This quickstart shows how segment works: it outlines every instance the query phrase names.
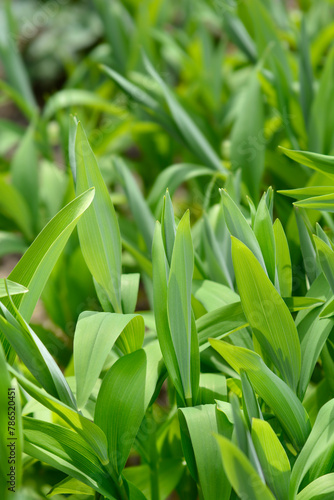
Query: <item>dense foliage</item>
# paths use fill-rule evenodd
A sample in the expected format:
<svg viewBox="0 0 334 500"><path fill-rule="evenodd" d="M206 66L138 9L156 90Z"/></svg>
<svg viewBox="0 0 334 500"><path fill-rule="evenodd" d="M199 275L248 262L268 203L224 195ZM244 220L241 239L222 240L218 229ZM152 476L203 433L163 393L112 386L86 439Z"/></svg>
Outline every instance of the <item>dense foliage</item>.
<svg viewBox="0 0 334 500"><path fill-rule="evenodd" d="M289 2L270 0L138 0L89 1L51 0L44 2L5 0L0 12L0 56L3 72L0 88L0 252L3 265L16 259L8 278L0 278L0 498L62 499L161 500L169 498L212 500L330 500L334 498L334 228L334 145L332 104L334 100L334 4L329 0Z"/></svg>

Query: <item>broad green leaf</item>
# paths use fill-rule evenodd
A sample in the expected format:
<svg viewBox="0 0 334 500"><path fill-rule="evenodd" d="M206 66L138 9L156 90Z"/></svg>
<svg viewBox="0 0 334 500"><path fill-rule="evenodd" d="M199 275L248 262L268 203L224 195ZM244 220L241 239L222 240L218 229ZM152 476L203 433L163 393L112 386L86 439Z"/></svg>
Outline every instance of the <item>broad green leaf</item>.
<svg viewBox="0 0 334 500"><path fill-rule="evenodd" d="M122 274L121 279L121 284L122 306L123 312L126 314L131 314L135 312L137 302L139 285L140 283L140 273L130 273L128 274Z"/></svg>
<svg viewBox="0 0 334 500"><path fill-rule="evenodd" d="M11 367L7 366L10 372L18 381L26 392L44 406L61 417L64 421L82 437L92 449L99 458L103 465L108 463L107 444L106 437L99 427L76 411L66 405L44 391L31 382Z"/></svg>
<svg viewBox="0 0 334 500"><path fill-rule="evenodd" d="M216 435L217 441L220 447L224 468L229 481L240 498L246 498L250 500L274 500L275 498L261 479L256 471L244 453L234 444L228 439L222 436Z"/></svg>
<svg viewBox="0 0 334 500"><path fill-rule="evenodd" d="M264 168L264 159L266 143L266 139L264 133L264 106L260 83L255 69L248 79L247 85L244 88L239 108L239 112L231 134L231 156L232 166L234 170L241 168L242 172L242 179L252 199L257 203L259 198L259 190ZM247 113L244 112L247 108Z"/></svg>
<svg viewBox="0 0 334 500"><path fill-rule="evenodd" d="M257 209L254 222L254 233L259 243L266 267L267 272L271 282L275 284L275 274L276 252L275 240L271 217L267 205L265 195L263 195Z"/></svg>
<svg viewBox="0 0 334 500"><path fill-rule="evenodd" d="M28 417L23 417L24 435L25 441L52 454L57 457L71 464L83 475L91 479L91 485L94 485L96 490L104 494L115 496L117 499L117 491L112 481L96 455L87 444L83 438L71 429L55 424Z"/></svg>
<svg viewBox="0 0 334 500"><path fill-rule="evenodd" d="M90 395L101 372L112 347L120 336L124 336L121 346L127 346L126 353L138 349L142 346L145 326L143 318L139 315L110 313L90 313L84 312L79 317L75 331L73 351L74 351L74 365L76 378L78 407L82 409L85 405ZM133 323L133 332L130 324ZM128 326L128 332L125 330ZM132 335L125 335L128 333Z"/></svg>
<svg viewBox="0 0 334 500"><path fill-rule="evenodd" d="M334 176L334 157L316 153L304 151L296 151L287 149L280 146L280 148L284 154L292 159L297 162L307 166L315 170L323 173L331 177Z"/></svg>
<svg viewBox="0 0 334 500"><path fill-rule="evenodd" d="M51 498L56 495L69 494L78 494L94 496L94 490L89 486L77 479L71 477L67 477L52 487L47 496Z"/></svg>
<svg viewBox="0 0 334 500"><path fill-rule="evenodd" d="M149 252L151 251L155 223L154 218L142 194L136 181L122 159L116 157L113 162L113 163L120 178L127 197L132 214L143 237Z"/></svg>
<svg viewBox="0 0 334 500"><path fill-rule="evenodd" d="M266 269L262 254L261 249L253 231L240 210L229 195L226 190L220 190L226 224L232 236L233 236L243 242L254 254L262 266L265 271Z"/></svg>
<svg viewBox="0 0 334 500"><path fill-rule="evenodd" d="M16 318L10 313L4 305L0 301L0 306L2 314L0 317L0 327L2 332L17 354L46 391L72 408L76 408L75 400L73 395L63 374L50 353L39 338L16 309Z"/></svg>
<svg viewBox="0 0 334 500"><path fill-rule="evenodd" d="M282 225L279 219L276 220L273 226L275 241L276 264L278 283L280 292L283 297L290 297L292 292L292 268L290 255L288 243L287 238Z"/></svg>
<svg viewBox="0 0 334 500"><path fill-rule="evenodd" d="M302 448L307 438L310 431L310 424L308 416L300 401L290 387L269 369L258 354L245 348L234 346L222 341L212 339L210 342L212 346L239 374L242 369L246 372L251 383L257 393L266 403L270 407L297 450Z"/></svg>
<svg viewBox="0 0 334 500"><path fill-rule="evenodd" d="M34 124L31 124L22 140L11 161L11 173L13 186L18 190L25 200L30 212L32 220L32 224L34 228L38 227L38 207L39 203L38 190L38 158L37 151L34 140L35 129Z"/></svg>
<svg viewBox="0 0 334 500"><path fill-rule="evenodd" d="M45 227L37 237L10 274L8 278L12 281L19 283L29 289L29 293L22 295L13 297L13 301L26 321L29 322L34 309L47 281L49 276L78 220L83 213L90 205L94 196L94 188L79 196L63 208ZM4 350L9 358L13 359L7 343ZM3 302L7 305L6 301Z"/></svg>
<svg viewBox="0 0 334 500"><path fill-rule="evenodd" d="M253 418L251 431L252 437L256 451L258 457L265 477L266 483L273 493L277 500L286 500L288 497L290 473L290 464L285 451L282 445L269 423L263 419Z"/></svg>
<svg viewBox="0 0 334 500"><path fill-rule="evenodd" d="M151 396L146 393L146 382L147 360L145 351L141 349L119 358L116 362L110 369L104 378L97 399L96 404L94 421L103 431L107 437L109 460L116 477L120 475L124 467L150 400Z"/></svg>
<svg viewBox="0 0 334 500"><path fill-rule="evenodd" d="M227 399L227 391L226 378L224 375L217 373L201 373L200 378L199 387L200 385L199 396L199 404L203 405L208 404L214 404L216 400L222 400L222 401Z"/></svg>
<svg viewBox="0 0 334 500"><path fill-rule="evenodd" d="M201 162L214 170L227 173L227 171L216 153L206 138L188 114L176 99L170 90L149 61L145 55L144 60L145 65L152 78L158 83L162 90L171 113L179 131L190 150L198 157Z"/></svg>
<svg viewBox="0 0 334 500"><path fill-rule="evenodd" d="M224 433L220 420L217 414L215 405L202 405L191 408L181 408L178 412L181 430L181 439L183 451L191 473L194 479L199 483L202 495L204 500L209 500L213 499L221 500L230 498L231 488L226 478L222 464L219 447L213 434Z"/></svg>
<svg viewBox="0 0 334 500"><path fill-rule="evenodd" d="M330 473L320 477L306 486L296 497L296 500L332 500L334 492L334 473Z"/></svg>
<svg viewBox="0 0 334 500"><path fill-rule="evenodd" d="M153 290L154 312L157 334L162 354L170 377L181 399L184 400L184 397L179 366L174 347L168 320L167 307L167 284L168 276L167 265L168 267L162 236L161 225L157 221L154 235L152 249L153 277Z"/></svg>
<svg viewBox="0 0 334 500"><path fill-rule="evenodd" d="M48 450L42 441L39 440L37 445L26 440L24 444L24 452L31 457L35 458L36 460L49 465L53 468L62 472L67 475L71 476L87 485L96 491L100 491L105 497L111 500L117 500L117 498L110 493L111 485L109 485L107 490L102 489L97 483L74 466L72 462L59 456L53 452ZM55 447L56 449L56 442Z"/></svg>
<svg viewBox="0 0 334 500"><path fill-rule="evenodd" d="M205 308L209 312L226 305L240 301L239 295L226 286L209 280L193 280L192 291L194 296Z"/></svg>
<svg viewBox="0 0 334 500"><path fill-rule="evenodd" d="M95 190L95 196L92 204L78 225L78 231L81 249L88 267L95 279L105 290L116 313L122 312L121 303L121 276L122 272L121 253L121 240L117 217L106 186L99 169L97 162L89 144L82 125L78 123L75 142L76 170L77 182L75 191L79 194L94 186Z"/></svg>
<svg viewBox="0 0 334 500"><path fill-rule="evenodd" d="M263 270L259 262L248 248L236 238L232 238L232 255L237 283L244 312L256 338L265 352L278 369L286 383L295 391L299 377L301 365L301 357L299 340L297 330L288 308Z"/></svg>
<svg viewBox="0 0 334 500"><path fill-rule="evenodd" d="M219 338L245 327L249 325L247 321L240 302L236 302L216 309L200 317L196 322L196 326L198 333L198 340L201 347L201 351L208 346L208 338Z"/></svg>
<svg viewBox="0 0 334 500"><path fill-rule="evenodd" d="M182 384L186 401L189 404L194 404L196 400L198 389L200 364L199 356L198 339L194 320L191 307L191 293L194 264L194 259L192 239L190 229L190 221L189 212L186 212L180 222L177 229L174 246L168 282L167 295L167 311L169 326L181 377Z"/></svg>
<svg viewBox="0 0 334 500"><path fill-rule="evenodd" d="M328 449L332 448L334 444L334 400L332 399L321 408L319 412L312 430L303 448L297 458L292 470L290 485L289 499L294 499L302 480L307 472L314 464L318 462Z"/></svg>

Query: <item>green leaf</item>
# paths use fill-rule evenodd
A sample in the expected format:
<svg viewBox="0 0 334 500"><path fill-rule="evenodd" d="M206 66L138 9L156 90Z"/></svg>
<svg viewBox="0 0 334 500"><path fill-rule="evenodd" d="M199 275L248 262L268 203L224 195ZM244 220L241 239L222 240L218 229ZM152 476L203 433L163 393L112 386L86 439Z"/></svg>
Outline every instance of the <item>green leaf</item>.
<svg viewBox="0 0 334 500"><path fill-rule="evenodd" d="M131 314L135 312L137 302L138 292L140 281L140 273L130 273L128 274L122 274L121 279L122 308L125 314Z"/></svg>
<svg viewBox="0 0 334 500"><path fill-rule="evenodd" d="M301 365L301 358L300 345L297 330L288 308L274 286L269 280L258 261L249 249L242 242L232 237L232 255L236 279L244 312L256 338L265 352L278 369L286 383L295 391L299 377Z"/></svg>
<svg viewBox="0 0 334 500"><path fill-rule="evenodd" d="M198 157L201 162L214 170L227 173L227 171L216 153L200 130L176 99L170 90L154 68L146 56L145 55L144 60L146 68L154 80L158 83L162 90L171 113L179 131L190 150Z"/></svg>
<svg viewBox="0 0 334 500"><path fill-rule="evenodd" d="M308 416L300 401L290 387L269 369L258 354L245 348L234 346L222 341L211 339L210 344L239 374L242 369L246 372L251 383L257 393L266 403L271 408L296 449L301 449L305 442L310 431L310 424Z"/></svg>
<svg viewBox="0 0 334 500"><path fill-rule="evenodd" d="M200 377L200 381L199 404L205 405L206 404L214 404L216 400L227 400L227 391L226 378L224 375L217 373L201 373Z"/></svg>
<svg viewBox="0 0 334 500"><path fill-rule="evenodd" d="M262 197L257 209L254 222L254 233L259 243L266 267L268 275L273 284L275 282L275 274L276 252L275 240L271 217L267 206L265 194Z"/></svg>
<svg viewBox="0 0 334 500"><path fill-rule="evenodd" d="M226 262L226 258L222 251L220 247L220 242L218 242L213 230L210 224L206 215L204 215L203 220L203 230L204 228L203 240L205 252L206 262L209 272L210 276L214 276L216 281L233 289L233 282L231 278L227 263Z"/></svg>
<svg viewBox="0 0 334 500"><path fill-rule="evenodd" d="M9 365L8 369L12 375L16 377L20 385L35 399L44 406L58 415L87 442L103 464L108 464L107 445L106 436L101 430L101 429L88 419L44 391L31 382L15 370Z"/></svg>
<svg viewBox="0 0 334 500"><path fill-rule="evenodd" d="M148 204L153 208L155 208L155 214L158 215L161 209L163 196L167 188L171 197L177 188L183 183L193 178L204 176L212 176L213 174L212 169L200 165L184 163L174 165L173 165L164 169L158 176L155 181L147 199Z"/></svg>
<svg viewBox="0 0 334 500"><path fill-rule="evenodd" d="M163 207L161 219L161 224L162 236L164 244L166 254L169 265L171 264L172 254L174 246L176 230L174 212L172 202L169 193L168 188L164 197Z"/></svg>
<svg viewBox="0 0 334 500"><path fill-rule="evenodd" d="M251 228L240 210L229 195L226 190L220 190L226 224L232 236L239 239L242 242L252 251L262 266L265 271L266 267L263 258L260 246Z"/></svg>
<svg viewBox="0 0 334 500"><path fill-rule="evenodd" d="M145 351L141 349L119 358L110 369L103 380L96 402L94 422L104 431L107 438L109 459L112 469L118 478L125 465L144 416L152 394L146 394L146 380L147 360Z"/></svg>
<svg viewBox="0 0 334 500"><path fill-rule="evenodd" d="M90 91L76 88L77 89L62 89L52 95L47 101L47 103L43 111L43 117L45 120L49 120L61 109L77 106L83 106L107 113L111 115L120 116L124 113L124 109L113 104L108 100L101 97L95 93Z"/></svg>
<svg viewBox="0 0 334 500"><path fill-rule="evenodd" d="M185 404L179 366L174 347L168 320L167 307L167 282L168 276L167 265L168 267L162 236L161 225L157 221L154 235L152 249L153 277L153 292L154 312L157 334L162 354L170 377L181 399Z"/></svg>
<svg viewBox="0 0 334 500"><path fill-rule="evenodd" d="M259 198L259 190L264 168L266 139L264 133L264 108L261 87L257 74L256 68L248 79L247 85L244 87L236 121L232 130L231 139L231 156L232 166L234 170L241 168L242 172L242 179L252 199L257 203Z"/></svg>
<svg viewBox="0 0 334 500"><path fill-rule="evenodd" d="M76 191L78 195L94 185L96 191L93 202L78 225L78 231L81 249L88 267L95 279L105 290L114 309L118 313L122 312L121 301L121 276L122 272L121 253L121 240L119 228L114 208L94 155L89 144L82 125L78 123L75 142L76 170L77 180Z"/></svg>
<svg viewBox="0 0 334 500"><path fill-rule="evenodd" d="M63 249L79 218L92 202L94 195L94 189L91 189L75 199L67 205L48 223L29 248L9 275L10 280L21 284L29 289L29 293L22 295L13 297L13 301L26 321L29 322L36 304L52 270L58 259ZM9 349L7 344L5 351L9 355ZM3 302L7 305L6 301Z"/></svg>
<svg viewBox="0 0 334 500"><path fill-rule="evenodd" d="M304 266L309 282L312 284L320 272L318 264L316 260L316 256L315 245L312 238L311 230L309 226L309 222L306 215L297 208L296 207L295 213L298 229L300 244L301 251L303 256Z"/></svg>
<svg viewBox="0 0 334 500"><path fill-rule="evenodd" d="M299 201L298 201L293 204L297 207L300 207L309 209L318 210L329 212L334 212L334 193L332 192L331 194L320 196L316 196Z"/></svg>
<svg viewBox="0 0 334 500"><path fill-rule="evenodd" d="M29 206L26 202L24 198L15 186L6 182L2 175L0 178L0 212L14 222L19 230L21 231L27 240L33 240L33 227L31 215L29 210Z"/></svg>
<svg viewBox="0 0 334 500"><path fill-rule="evenodd" d="M75 467L76 471L80 471L80 476L90 478L90 486L104 494L112 498L117 497L117 491L110 477L102 466L98 458L82 437L70 429L51 423L42 421L35 418L25 417L23 419L25 442L53 454L56 457L61 459ZM81 477L73 471L73 477Z"/></svg>
<svg viewBox="0 0 334 500"><path fill-rule="evenodd" d="M216 282L208 280L193 280L192 291L194 296L205 308L209 312L226 305L240 301L239 295L226 286Z"/></svg>
<svg viewBox="0 0 334 500"><path fill-rule="evenodd" d="M171 118L164 110L160 103L153 98L143 90L128 80L118 73L107 66L101 65L101 69L132 99L141 105L148 112L148 116L154 121L158 123L165 128L167 132L182 144L183 144L183 139L175 126Z"/></svg>
<svg viewBox="0 0 334 500"><path fill-rule="evenodd" d="M254 418L259 419L263 419L262 413L258 402L253 388L245 371L241 371L240 375L242 386L242 403L244 414L246 418L248 426L250 430L252 426L252 419Z"/></svg>
<svg viewBox="0 0 334 500"><path fill-rule="evenodd" d="M145 328L143 319L140 315L109 313L90 313L84 312L79 317L76 328L74 338L74 362L77 390L77 396L78 406L81 410L85 405L98 378L101 372L112 347L119 337L123 335L121 347L126 346L128 352L138 349L142 346Z"/></svg>
<svg viewBox="0 0 334 500"><path fill-rule="evenodd" d="M194 264L194 259L192 239L190 229L190 221L189 212L186 212L179 223L176 234L168 283L167 296L167 309L168 319L171 335L180 372L182 384L186 402L194 404L196 400L198 389L200 366L198 340L195 324L192 313L191 304L191 293Z"/></svg>
<svg viewBox="0 0 334 500"><path fill-rule="evenodd" d="M222 422L217 414L215 405L203 405L190 408L181 408L178 412L181 430L181 439L183 451L190 471L194 479L199 483L204 500L209 500L214 499L221 500L230 498L231 488L226 478L222 464L219 447L213 434L226 431L222 426Z"/></svg>
<svg viewBox="0 0 334 500"><path fill-rule="evenodd" d="M24 320L16 309L16 319L12 315L0 301L0 306L3 316L0 316L0 327L2 332L17 354L37 380L38 380L45 390L72 408L76 407L75 399L62 372L49 352L39 338Z"/></svg>
<svg viewBox="0 0 334 500"><path fill-rule="evenodd" d="M89 486L85 484L81 481L77 479L71 477L67 477L52 487L47 496L47 497L51 498L55 495L70 494L78 494L94 496L94 490Z"/></svg>
<svg viewBox="0 0 334 500"><path fill-rule="evenodd" d="M178 459L168 458L170 459L163 459L159 464L158 476L159 476L159 489L160 499L167 499L180 481L184 473L185 465ZM126 467L123 472L123 476L134 484L144 495L148 500L152 500L151 487L151 476L152 472L148 464L144 464L138 466Z"/></svg>
<svg viewBox="0 0 334 500"><path fill-rule="evenodd" d="M19 284L9 280L0 278L0 298L9 296L8 295L6 288L6 284L9 293L11 296L14 295L18 295L27 293L29 290L25 287Z"/></svg>
<svg viewBox="0 0 334 500"><path fill-rule="evenodd" d="M31 124L21 142L12 159L11 166L12 183L24 198L29 209L32 219L32 223L35 229L37 227L39 202L38 195L39 188L38 183L38 158L37 151L34 140L35 128L33 124Z"/></svg>
<svg viewBox="0 0 334 500"><path fill-rule="evenodd" d="M148 251L151 251L155 223L154 218L134 178L122 159L116 157L113 162L113 163L120 178L128 200L132 214L139 229L145 241Z"/></svg>
<svg viewBox="0 0 334 500"><path fill-rule="evenodd" d="M279 219L276 220L273 226L275 241L276 264L278 283L280 292L283 297L290 297L292 292L292 268L290 255L289 248L286 236L282 225Z"/></svg>
<svg viewBox="0 0 334 500"><path fill-rule="evenodd" d="M324 274L334 294L334 251L321 239L317 236L313 234L313 239L315 243L317 250L321 267Z"/></svg>
<svg viewBox="0 0 334 500"><path fill-rule="evenodd" d="M298 200L302 200L316 196L328 195L332 195L334 191L334 186L310 186L308 187L295 189L285 190L281 190L277 191L277 192L296 199Z"/></svg>
<svg viewBox="0 0 334 500"><path fill-rule="evenodd" d="M266 483L273 493L277 500L285 500L288 498L290 474L290 464L284 448L268 422L264 421L263 419L253 418L252 423L252 439L265 477Z"/></svg>
<svg viewBox="0 0 334 500"><path fill-rule="evenodd" d="M309 484L296 496L296 500L332 500L334 492L334 473L330 473L332 474L327 474L318 478L314 481Z"/></svg>
<svg viewBox="0 0 334 500"><path fill-rule="evenodd" d="M289 499L294 499L302 480L307 472L326 452L330 448L334 445L334 399L333 399L321 407L312 430L292 469Z"/></svg>
<svg viewBox="0 0 334 500"><path fill-rule="evenodd" d="M219 338L246 327L248 324L240 302L236 302L216 309L200 317L196 322L196 326L198 333L198 339L201 351L208 346L208 338Z"/></svg>
<svg viewBox="0 0 334 500"><path fill-rule="evenodd" d="M274 500L275 498L267 487L263 482L254 468L243 452L234 444L228 439L222 436L216 435L217 441L220 447L224 468L229 481L240 498L246 498L250 500Z"/></svg>
<svg viewBox="0 0 334 500"><path fill-rule="evenodd" d="M334 157L316 153L304 151L298 151L290 150L280 146L280 148L284 154L292 159L297 162L307 166L319 172L321 172L331 177L334 176Z"/></svg>

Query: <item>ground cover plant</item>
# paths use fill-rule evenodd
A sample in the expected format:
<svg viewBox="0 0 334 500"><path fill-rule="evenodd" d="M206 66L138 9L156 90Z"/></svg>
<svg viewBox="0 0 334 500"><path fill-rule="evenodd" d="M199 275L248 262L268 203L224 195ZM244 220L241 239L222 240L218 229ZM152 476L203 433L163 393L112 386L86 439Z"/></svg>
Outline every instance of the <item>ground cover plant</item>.
<svg viewBox="0 0 334 500"><path fill-rule="evenodd" d="M333 3L327 0L298 2L244 0L235 2L126 0L119 2L55 0L43 3L5 1L1 11L0 52L3 74L0 84L0 131L0 252L2 276L0 280L0 498L34 499L203 500L321 500L334 498L334 254L333 221L334 150L330 106L333 99Z"/></svg>

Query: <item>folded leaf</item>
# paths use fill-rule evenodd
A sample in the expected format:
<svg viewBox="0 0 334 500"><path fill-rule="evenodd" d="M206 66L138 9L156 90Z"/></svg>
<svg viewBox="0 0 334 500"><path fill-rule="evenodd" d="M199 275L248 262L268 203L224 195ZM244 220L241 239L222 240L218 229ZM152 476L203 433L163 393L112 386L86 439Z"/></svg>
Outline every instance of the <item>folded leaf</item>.
<svg viewBox="0 0 334 500"><path fill-rule="evenodd" d="M297 450L302 448L310 432L310 424L308 416L300 401L290 387L269 369L258 354L245 348L234 346L219 340L210 339L211 346L239 373L242 369L246 372L251 383L257 393L266 403L270 407Z"/></svg>
<svg viewBox="0 0 334 500"><path fill-rule="evenodd" d="M297 330L288 308L274 286L270 281L258 261L249 249L242 242L232 237L232 255L236 279L244 312L256 338L265 352L278 369L286 383L294 390L296 389L300 373L301 363L300 345Z"/></svg>

